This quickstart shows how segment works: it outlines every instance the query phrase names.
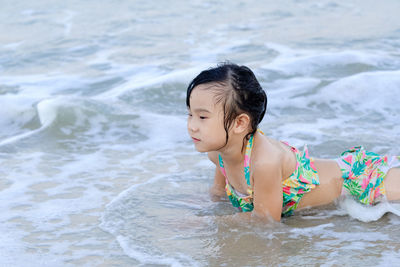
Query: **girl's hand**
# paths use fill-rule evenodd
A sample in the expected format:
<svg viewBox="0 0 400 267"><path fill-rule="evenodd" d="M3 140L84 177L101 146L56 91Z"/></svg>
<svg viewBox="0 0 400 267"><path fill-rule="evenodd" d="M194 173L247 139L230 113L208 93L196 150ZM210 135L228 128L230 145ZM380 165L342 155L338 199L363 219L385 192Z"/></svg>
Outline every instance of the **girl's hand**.
<svg viewBox="0 0 400 267"><path fill-rule="evenodd" d="M209 159L216 165L214 178L214 182L210 189L210 193L213 201L220 201L223 196L225 196L225 187L226 183L225 178L219 169L219 165L217 161L218 154L215 152L209 152L208 155Z"/></svg>
<svg viewBox="0 0 400 267"><path fill-rule="evenodd" d="M226 194L224 189L222 189L214 185L210 188L210 192L211 200L215 202L222 201Z"/></svg>

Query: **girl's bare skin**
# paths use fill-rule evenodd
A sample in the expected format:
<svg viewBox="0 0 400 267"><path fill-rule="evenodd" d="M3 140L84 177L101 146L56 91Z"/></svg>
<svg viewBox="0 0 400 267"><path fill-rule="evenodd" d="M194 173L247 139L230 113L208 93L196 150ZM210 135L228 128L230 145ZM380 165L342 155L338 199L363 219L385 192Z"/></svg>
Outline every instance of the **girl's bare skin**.
<svg viewBox="0 0 400 267"><path fill-rule="evenodd" d="M254 132L253 149L251 153L250 176L250 182L253 193L253 204L254 208L252 212L256 217L265 218L272 218L277 221L281 219L283 199L283 191L282 182L294 173L297 161L294 153L288 145L264 135L256 131L254 121L256 114L237 111L230 123L226 124L227 110L235 101L230 92L235 89L228 83L206 82L193 87L188 95L187 102L189 114L188 123L188 131L194 142L196 149L200 152L207 152L209 158L215 165L215 172L214 183L211 189L212 194L223 195L226 182L225 178L220 170L218 155L222 157L228 182L239 193L246 195L248 186L246 182L243 169L244 165L245 152L244 148L247 143L249 133ZM331 203L341 195L343 183L342 172L335 160L314 159L314 165L318 174L320 184L309 192L305 193L298 203L298 209L323 205ZM391 168L387 174L384 183L388 200L400 200L400 168ZM227 102L221 101L224 95L232 100L228 106ZM258 88L259 92L256 100L259 100L263 92Z"/></svg>

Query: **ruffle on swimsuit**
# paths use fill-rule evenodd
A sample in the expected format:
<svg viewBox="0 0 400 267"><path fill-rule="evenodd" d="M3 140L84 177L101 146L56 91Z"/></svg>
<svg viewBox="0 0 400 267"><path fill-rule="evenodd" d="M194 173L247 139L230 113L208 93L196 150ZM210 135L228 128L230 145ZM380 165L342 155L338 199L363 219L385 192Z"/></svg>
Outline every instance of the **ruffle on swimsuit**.
<svg viewBox="0 0 400 267"><path fill-rule="evenodd" d="M287 142L282 142L289 146L296 156L296 167L294 172L286 179L282 182L283 194L282 216L290 216L297 207L299 202L305 193L309 192L317 185L319 185L319 177L313 163L313 159L309 157L306 145L302 154L296 148L291 146ZM249 139L246 147L244 165L244 171L246 182L248 186L247 195L240 194L229 184L221 155L219 155L219 161L220 169L224 176L226 181L225 189L228 197L234 207L238 207L239 211L246 212L252 211L254 207L253 202L253 192L250 180L250 160L253 143L253 135L251 135Z"/></svg>
<svg viewBox="0 0 400 267"><path fill-rule="evenodd" d="M336 160L340 167L343 175L342 176L344 180L342 192L342 195L347 196L351 196L361 203L368 205L373 205L386 200L386 192L384 182L387 173L390 168L400 167L400 156L382 156L373 152L366 151L363 147L359 146L358 147L354 147L342 153L341 157Z"/></svg>

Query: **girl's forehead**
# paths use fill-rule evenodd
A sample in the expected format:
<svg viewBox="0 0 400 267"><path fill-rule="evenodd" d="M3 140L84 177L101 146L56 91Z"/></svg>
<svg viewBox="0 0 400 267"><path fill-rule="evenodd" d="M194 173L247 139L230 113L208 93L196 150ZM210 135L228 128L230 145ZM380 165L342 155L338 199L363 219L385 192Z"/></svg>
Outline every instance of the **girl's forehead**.
<svg viewBox="0 0 400 267"><path fill-rule="evenodd" d="M219 108L220 104L221 103L217 103L216 98L216 92L210 85L206 86L199 85L194 88L190 96L190 106L192 107L196 106L197 107L206 108L211 110L212 109L214 110Z"/></svg>
<svg viewBox="0 0 400 267"><path fill-rule="evenodd" d="M223 90L228 86L224 83L210 82L208 83L206 83L198 85L194 88L194 90L197 89L209 91L218 91Z"/></svg>

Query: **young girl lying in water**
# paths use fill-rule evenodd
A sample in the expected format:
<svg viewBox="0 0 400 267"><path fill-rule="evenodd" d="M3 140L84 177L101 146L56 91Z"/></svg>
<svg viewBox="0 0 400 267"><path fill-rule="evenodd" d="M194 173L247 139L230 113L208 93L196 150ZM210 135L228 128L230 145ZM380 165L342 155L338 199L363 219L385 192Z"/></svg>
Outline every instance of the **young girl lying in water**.
<svg viewBox="0 0 400 267"><path fill-rule="evenodd" d="M225 64L202 72L188 85L186 102L189 112L187 128L198 152L208 152L208 157L216 166L214 182L210 192L219 196L226 193L233 205L243 212L263 218L272 218L277 221L299 209L329 204L342 195L351 196L366 205L373 205L381 201L400 200L400 167L400 157L381 156L365 150L361 147L355 147L345 151L337 160L326 160L309 157L307 148L302 152L285 142L280 142L265 135L257 127L265 115L267 104L267 97L250 68L233 64Z"/></svg>

